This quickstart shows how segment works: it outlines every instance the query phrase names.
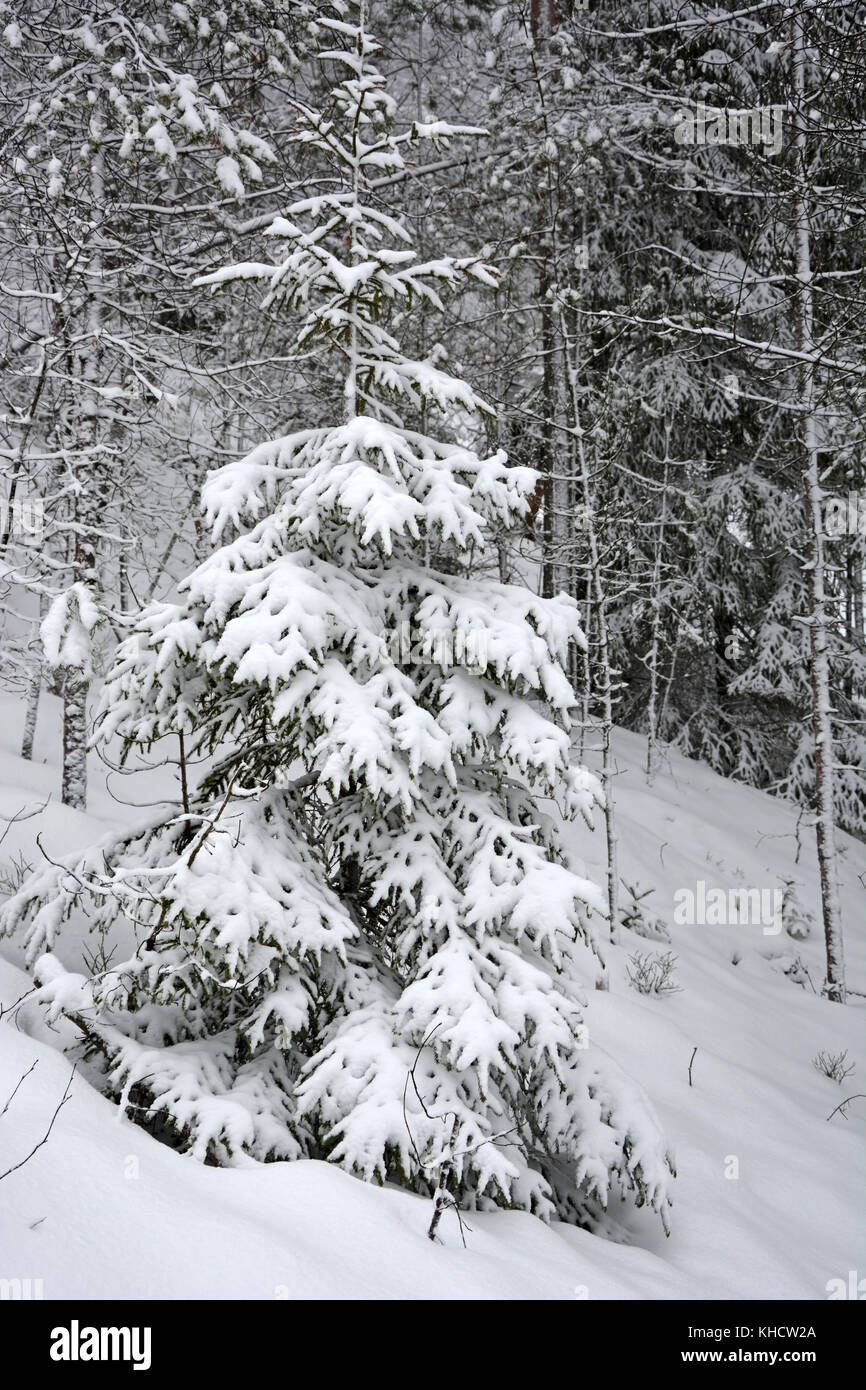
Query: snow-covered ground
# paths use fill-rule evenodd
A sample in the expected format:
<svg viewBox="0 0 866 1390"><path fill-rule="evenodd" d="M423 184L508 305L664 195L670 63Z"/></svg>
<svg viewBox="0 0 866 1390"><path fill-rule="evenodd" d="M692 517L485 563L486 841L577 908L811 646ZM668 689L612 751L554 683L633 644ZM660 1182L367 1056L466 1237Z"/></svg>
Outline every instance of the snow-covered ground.
<svg viewBox="0 0 866 1390"><path fill-rule="evenodd" d="M629 933L607 951L611 989L592 993L587 1015L591 1046L607 1050L649 1093L676 1153L678 1176L669 1240L654 1216L622 1207L622 1244L518 1213L471 1214L463 1245L455 1218L445 1218L441 1247L426 1240L429 1203L400 1191L374 1189L323 1163L301 1162L230 1171L198 1166L151 1139L77 1075L47 1143L27 1164L0 1182L0 1279L42 1279L45 1298L623 1298L826 1299L828 1281L866 1270L866 1221L861 1194L866 1101L854 1100L845 1115L826 1116L847 1096L865 1088L866 847L844 836L843 904L851 1001L845 1009L818 997L823 971L814 850L807 831L798 857L796 808L723 780L696 763L672 755L651 788L642 777L643 741L623 732L617 741L622 878L654 893L646 901L669 926L670 944ZM0 813L6 817L50 799L39 815L12 825L0 850L3 865L19 853L39 863L36 835L51 858L92 841L120 819L137 815L107 794L102 764L92 762L92 811L85 816L59 806L54 702L45 696L36 763L16 758L20 716L11 704L0 704ZM0 1109L22 1075L37 1061L0 1122L0 1172L17 1163L42 1136L70 1077L60 1038L27 1008L0 1021ZM765 932L761 925L699 926L674 923L675 893L697 887L776 889L791 878L816 921L805 941ZM679 992L658 998L639 995L628 983L629 955L672 950ZM0 1000L6 1006L29 988L14 941L0 945ZM857 1068L840 1087L812 1067L816 1052L845 1052ZM601 883L603 839L579 829L574 844ZM158 793L149 777L111 780L118 797L143 802ZM799 955L802 985L785 972Z"/></svg>

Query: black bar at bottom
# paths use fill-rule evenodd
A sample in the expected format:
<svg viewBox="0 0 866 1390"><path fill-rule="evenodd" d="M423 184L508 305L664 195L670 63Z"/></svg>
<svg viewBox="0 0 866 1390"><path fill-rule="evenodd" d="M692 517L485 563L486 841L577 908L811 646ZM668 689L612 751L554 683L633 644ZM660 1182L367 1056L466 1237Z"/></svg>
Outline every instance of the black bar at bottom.
<svg viewBox="0 0 866 1390"><path fill-rule="evenodd" d="M499 1371L511 1381L516 1367L509 1360L519 1347L543 1379L545 1365L572 1368L577 1381L593 1366L620 1374L632 1370L663 1374L677 1367L686 1377L709 1368L735 1373L797 1369L826 1375L857 1361L862 1344L862 1318L853 1301L681 1302L559 1302L549 1315L517 1304L508 1321L481 1306L444 1308L413 1300L407 1288L407 1306L397 1314L391 1301L379 1310L366 1300L322 1306L315 1314L308 1303L292 1309L286 1302L0 1301L0 1355L59 1385L72 1377L86 1381L104 1374L174 1379L185 1367L194 1385L255 1384L270 1370L292 1377L316 1367L332 1383L343 1365L387 1379L423 1365L422 1381L435 1373L434 1360L458 1367L463 1384L471 1362L480 1366L488 1383Z"/></svg>

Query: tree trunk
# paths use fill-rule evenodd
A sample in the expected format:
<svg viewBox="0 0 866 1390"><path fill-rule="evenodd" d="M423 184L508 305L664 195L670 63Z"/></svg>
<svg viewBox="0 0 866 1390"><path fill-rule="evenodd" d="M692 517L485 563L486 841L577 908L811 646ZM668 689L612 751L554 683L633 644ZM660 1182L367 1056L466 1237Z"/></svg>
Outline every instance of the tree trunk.
<svg viewBox="0 0 866 1390"><path fill-rule="evenodd" d="M32 761L40 697L43 679L43 664L40 632L37 630L35 641L32 644L35 650L34 665L27 683L24 727L22 737L21 758ZM45 596L40 595L39 613L40 623L48 607Z"/></svg>
<svg viewBox="0 0 866 1390"><path fill-rule="evenodd" d="M104 525L107 496L106 466L99 453L102 361L101 337L103 325L103 258L101 228L104 200L103 155L96 153L90 170L90 189L94 221L92 231L94 239L82 313L87 335L78 349L74 388L79 394L73 405L73 425L80 487L76 504L76 523L73 568L74 580L96 590L99 584L97 541L98 529ZM87 781L86 755L89 679L82 669L68 668L63 677L63 741L62 802L81 810L86 809ZM102 134L99 120L94 116L91 129L97 138Z"/></svg>
<svg viewBox="0 0 866 1390"><path fill-rule="evenodd" d="M63 684L63 741L62 800L64 804L79 810L86 810L87 782L86 751L87 745L87 707L88 683L75 669L66 669Z"/></svg>
<svg viewBox="0 0 866 1390"><path fill-rule="evenodd" d="M42 683L42 663L41 658L37 656L34 668L28 680L26 695L26 708L21 747L21 758L32 761L39 703Z"/></svg>
<svg viewBox="0 0 866 1390"><path fill-rule="evenodd" d="M571 356L566 322L561 316L560 323L563 355L569 392L572 423L571 431L577 463L576 474L582 490L588 552L589 575L594 603L594 616L598 639L598 665L601 675L599 693L602 709L601 725L602 783L605 799L605 822L607 857L607 893L610 937L613 942L617 939L619 922L618 905L618 834L616 818L612 738L613 730L613 674L607 613L607 601L598 536L595 503L581 420L577 370Z"/></svg>
<svg viewBox="0 0 866 1390"><path fill-rule="evenodd" d="M806 500L811 552L809 566L810 605L808 622L815 778L816 832L826 953L826 995L834 1001L845 1003L845 978L834 815L835 785L823 523L824 496L820 478L818 433L815 412L815 367L810 360L800 370L800 402L803 412ZM805 39L803 18L798 14L793 21L792 71L794 91L794 118L797 122L795 153L799 190L795 203L795 237L799 347L805 354L814 352L814 325L809 208L806 191L808 184L805 126Z"/></svg>
<svg viewBox="0 0 866 1390"><path fill-rule="evenodd" d="M661 602L660 598L662 558L667 516L667 500L669 469L668 450L666 444L666 451L661 514L656 537L652 581L652 611L651 646L649 658L650 689L649 694L646 777L648 784L652 785L657 769L659 728L658 707L660 643L661 631Z"/></svg>

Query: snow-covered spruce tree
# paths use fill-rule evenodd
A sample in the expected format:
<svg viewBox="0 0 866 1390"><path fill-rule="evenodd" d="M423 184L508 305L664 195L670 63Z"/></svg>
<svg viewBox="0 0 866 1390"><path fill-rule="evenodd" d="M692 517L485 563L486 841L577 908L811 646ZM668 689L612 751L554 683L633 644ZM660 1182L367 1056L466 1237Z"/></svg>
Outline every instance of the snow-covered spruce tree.
<svg viewBox="0 0 866 1390"><path fill-rule="evenodd" d="M299 341L345 372L345 418L267 443L210 476L203 499L220 547L183 582L181 603L150 607L122 648L105 692L102 731L138 747L177 733L213 767L183 808L45 871L7 906L4 925L29 923L29 947L45 1001L74 1020L105 1067L107 1088L136 1117L156 1117L196 1157L222 1163L323 1156L368 1179L394 1180L429 1193L443 1176L461 1205L499 1203L578 1220L593 1220L613 1190L631 1188L666 1220L672 1164L649 1103L616 1066L587 1047L579 980L594 970L593 914L604 917L603 894L571 867L555 815L590 817L599 787L587 771L570 766L568 724L573 697L563 666L569 641L581 642L576 602L465 575L471 556L496 529L522 522L538 475L401 423L422 404L465 439L483 404L464 382L402 354L391 328L408 306L468 279L495 284L495 271L474 257L419 261L404 228L370 192L368 182L403 170L406 151L423 138L446 140L459 131L441 124L395 131L393 105L371 60L378 46L344 4L318 21L326 41L320 60L339 77L322 112L298 103L295 138L320 160L315 191L269 227L275 262L239 264L202 277L215 288L237 279L264 279L269 302L301 315ZM58 926L78 901L86 906L109 954L123 922L136 947L91 978L67 973L52 950ZM469 634L486 642L465 665L448 655ZM449 556L448 573L430 566L430 551Z"/></svg>

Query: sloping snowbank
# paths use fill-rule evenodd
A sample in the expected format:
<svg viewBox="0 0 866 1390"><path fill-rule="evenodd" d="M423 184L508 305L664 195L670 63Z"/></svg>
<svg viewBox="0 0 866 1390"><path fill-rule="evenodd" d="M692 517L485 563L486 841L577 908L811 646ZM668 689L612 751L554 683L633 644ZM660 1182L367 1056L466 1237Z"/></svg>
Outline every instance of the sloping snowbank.
<svg viewBox="0 0 866 1390"><path fill-rule="evenodd" d="M612 988L592 995L588 1016L591 1046L608 1050L648 1091L675 1149L678 1165L672 1236L666 1241L655 1218L623 1207L623 1245L518 1213L470 1215L464 1250L455 1218L443 1224L444 1247L426 1241L429 1203L405 1193L369 1187L322 1163L306 1162L232 1171L203 1168L160 1145L128 1121L78 1074L48 1142L29 1163L0 1183L0 1278L42 1279L45 1297L198 1298L827 1298L826 1282L866 1268L866 1227L860 1190L866 1102L853 1101L847 1116L825 1117L846 1096L866 1087L863 997L844 1008L829 1003L782 972L797 953L817 988L822 978L820 926L801 942L751 926L673 925L675 892L697 885L772 887L796 877L802 904L816 913L814 850L806 844L796 864L796 809L723 780L697 764L675 756L650 789L641 776L643 741L624 733L616 746L624 771L618 783L624 880L655 891L647 901L669 925L670 946L625 932L621 944L607 949ZM0 852L0 860L19 850L36 863L35 833L51 858L94 840L111 822L141 814L108 798L94 764L93 814L81 815L57 806L53 748L40 744L40 763L24 764L11 753L16 726L5 720L0 755L0 814L54 798L38 816L13 826ZM20 1077L38 1060L0 1123L0 1172L20 1160L42 1136L66 1085L71 1065L57 1049L61 1040L27 1009L0 1023L0 1109ZM845 837L843 901L850 985L866 992L866 847ZM664 998L641 997L627 984L629 954L673 950L680 992ZM13 943L0 947L0 1000L7 1004L28 989ZM811 1066L816 1051L845 1051L857 1069L841 1089ZM575 831L575 845L601 879L602 836Z"/></svg>

